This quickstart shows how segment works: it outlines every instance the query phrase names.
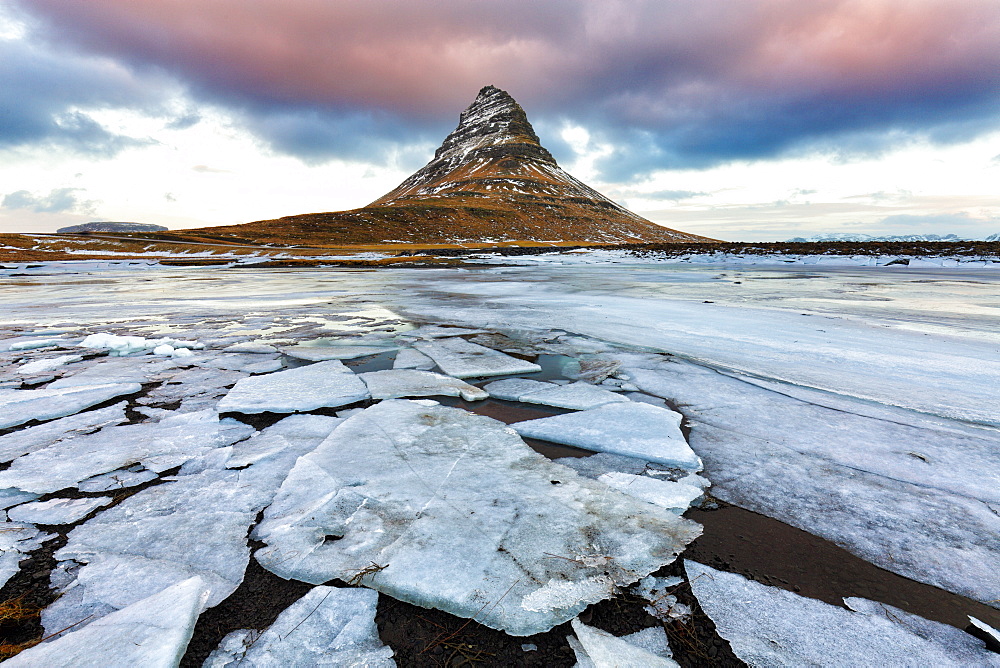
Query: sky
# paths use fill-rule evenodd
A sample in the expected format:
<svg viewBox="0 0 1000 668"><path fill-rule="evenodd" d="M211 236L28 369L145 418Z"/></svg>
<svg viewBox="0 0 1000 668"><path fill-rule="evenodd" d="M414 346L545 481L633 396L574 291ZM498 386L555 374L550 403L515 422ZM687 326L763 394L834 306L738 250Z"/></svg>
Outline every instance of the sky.
<svg viewBox="0 0 1000 668"><path fill-rule="evenodd" d="M362 207L387 192L427 161L484 84L504 88L523 106L542 141L566 170L653 222L723 240L770 241L828 233L937 234L979 239L1000 230L1000 2L993 0L732 0L715 3L672 0L537 0L482 2L470 0L86 0L0 0L0 232L42 232L81 222L108 220L159 224L175 229L239 223L288 215Z"/></svg>

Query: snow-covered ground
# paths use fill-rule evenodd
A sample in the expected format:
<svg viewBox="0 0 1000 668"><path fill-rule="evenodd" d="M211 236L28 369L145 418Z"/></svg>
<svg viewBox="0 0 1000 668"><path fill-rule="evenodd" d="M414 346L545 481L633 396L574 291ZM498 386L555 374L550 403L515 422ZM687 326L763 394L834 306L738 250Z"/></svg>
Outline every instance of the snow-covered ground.
<svg viewBox="0 0 1000 668"><path fill-rule="evenodd" d="M320 584L333 577L420 605L441 608L514 634L542 631L668 563L698 531L676 513L707 494L816 534L885 569L1000 609L1000 264L783 261L779 264L639 260L623 254L568 254L514 260L502 267L366 270L88 269L12 277L0 285L0 423L10 426L0 440L11 464L0 476L10 540L3 565L12 578L22 557L51 538L44 533L61 520L71 527L51 582L66 594L42 618L56 632L88 615L87 631L72 647L140 619L141 604L171 587L190 590L169 657L181 650L200 605L215 605L239 585L248 555L247 530L265 544L253 558L282 577ZM474 403L487 393L567 414L506 426L419 398L459 394ZM522 443L520 434L607 453L581 460L545 461ZM781 605L822 628L840 623L827 610L786 602ZM296 414L255 433L248 415ZM592 659L603 641L576 622L577 635ZM103 502L115 489L151 484L123 502ZM355 604L359 628L371 628L371 601ZM929 660L948 650L946 641L924 636ZM344 349L375 353L355 371ZM386 654L366 630L357 642L381 657ZM245 651L245 631L219 651ZM738 629L744 640L774 621ZM324 351L317 360L280 351ZM812 657L789 642L787 657ZM206 542L199 531L220 526Z"/></svg>

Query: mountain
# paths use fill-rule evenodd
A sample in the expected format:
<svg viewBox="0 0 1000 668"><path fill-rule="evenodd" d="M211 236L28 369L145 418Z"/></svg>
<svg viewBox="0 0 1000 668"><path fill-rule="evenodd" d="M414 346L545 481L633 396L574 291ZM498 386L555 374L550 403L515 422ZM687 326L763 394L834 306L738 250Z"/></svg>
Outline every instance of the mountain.
<svg viewBox="0 0 1000 668"><path fill-rule="evenodd" d="M365 207L343 212L303 214L239 225L186 230L183 236L207 240L262 243L329 245L346 244L500 242L620 243L631 242L693 242L713 240L659 226L625 209L564 171L540 142L522 108L507 92L488 85L461 115L459 125L441 144L431 161L390 192Z"/></svg>
<svg viewBox="0 0 1000 668"><path fill-rule="evenodd" d="M107 233L137 233L167 231L168 227L150 224L127 222L91 222L82 224L59 228L56 233L63 234L75 234L92 232Z"/></svg>
<svg viewBox="0 0 1000 668"><path fill-rule="evenodd" d="M859 233L828 233L812 236L807 238L795 237L786 242L791 243L826 242L921 242L925 241L936 242L952 242L966 240L953 234L941 235L930 234L888 235L877 236ZM987 241L992 240L987 237Z"/></svg>

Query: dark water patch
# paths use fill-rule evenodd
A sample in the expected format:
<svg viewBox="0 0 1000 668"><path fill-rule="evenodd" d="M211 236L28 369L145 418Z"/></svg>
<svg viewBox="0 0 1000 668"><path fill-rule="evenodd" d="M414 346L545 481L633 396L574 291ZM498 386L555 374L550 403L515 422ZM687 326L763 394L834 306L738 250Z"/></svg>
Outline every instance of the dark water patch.
<svg viewBox="0 0 1000 668"><path fill-rule="evenodd" d="M547 458L552 460L566 457L583 458L593 456L595 452L571 446L530 438L522 437L522 440L534 450Z"/></svg>
<svg viewBox="0 0 1000 668"><path fill-rule="evenodd" d="M471 402L455 397L432 397L444 405L460 408L475 414L487 416L508 424L528 420L547 417L567 413L572 411L564 409L536 404L529 404L490 398L484 400Z"/></svg>
<svg viewBox="0 0 1000 668"><path fill-rule="evenodd" d="M397 352L393 350L370 356L349 360L344 360L344 364L356 373L362 373L392 369Z"/></svg>
<svg viewBox="0 0 1000 668"><path fill-rule="evenodd" d="M964 630L969 624L967 615L975 616L993 627L1000 627L1000 611L962 596L884 570L821 538L768 517L737 507L722 503L717 510L690 509L685 516L704 525L704 533L688 547L683 556L720 570L737 573L767 585L775 586L842 607L844 597L861 597L891 605L928 619L948 624Z"/></svg>

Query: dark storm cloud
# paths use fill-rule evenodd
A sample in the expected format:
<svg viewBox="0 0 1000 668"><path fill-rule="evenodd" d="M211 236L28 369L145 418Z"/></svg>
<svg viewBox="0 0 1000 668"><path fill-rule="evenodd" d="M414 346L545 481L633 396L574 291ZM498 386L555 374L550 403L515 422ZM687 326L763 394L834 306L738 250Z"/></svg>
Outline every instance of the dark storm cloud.
<svg viewBox="0 0 1000 668"><path fill-rule="evenodd" d="M334 156L382 160L400 145L441 139L481 86L490 83L511 91L541 128L554 128L565 122L584 125L594 138L617 148L602 164L607 178L623 178L663 167L705 167L728 161L813 151L869 155L917 137L945 143L969 139L1000 126L1000 6L993 0L767 0L697 3L678 0L505 2L483 3L458 0L412 3L336 0L218 0L208 3L185 0L92 0L73 4L58 0L19 0L19 4L44 20L44 33L50 40L72 44L83 53L100 53L138 72L166 72L183 82L198 100L222 105L245 117L248 127L275 149L314 162ZM552 146L557 158L568 159L567 146Z"/></svg>

